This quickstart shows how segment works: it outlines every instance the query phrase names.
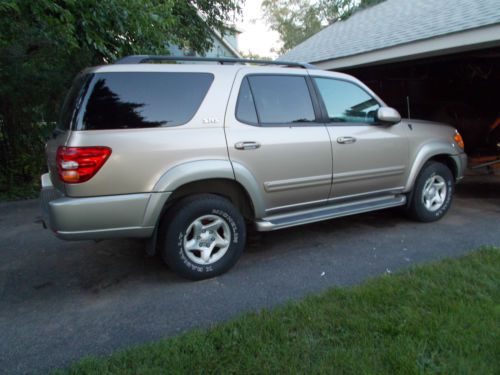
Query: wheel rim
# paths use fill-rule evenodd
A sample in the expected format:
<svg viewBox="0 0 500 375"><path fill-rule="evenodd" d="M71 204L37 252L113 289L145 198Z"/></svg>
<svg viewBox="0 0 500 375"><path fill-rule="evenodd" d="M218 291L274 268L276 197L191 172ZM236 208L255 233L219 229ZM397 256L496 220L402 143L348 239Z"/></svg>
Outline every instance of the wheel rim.
<svg viewBox="0 0 500 375"><path fill-rule="evenodd" d="M204 215L196 219L189 225L183 240L183 250L187 257L193 262L200 265L210 265L221 259L226 253L230 245L231 239L231 233L229 225L225 219L217 215Z"/></svg>
<svg viewBox="0 0 500 375"><path fill-rule="evenodd" d="M422 201L427 210L433 212L439 210L444 204L446 199L447 193L447 189L446 182L444 178L438 175L433 175L427 179L424 185L422 197Z"/></svg>

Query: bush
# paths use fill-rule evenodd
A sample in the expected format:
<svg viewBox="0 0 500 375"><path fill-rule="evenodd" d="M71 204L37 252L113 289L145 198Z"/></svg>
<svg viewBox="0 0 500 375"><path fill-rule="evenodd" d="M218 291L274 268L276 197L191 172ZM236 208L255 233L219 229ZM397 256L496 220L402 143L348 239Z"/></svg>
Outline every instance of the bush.
<svg viewBox="0 0 500 375"><path fill-rule="evenodd" d="M47 171L46 161L44 153L44 145L54 128L55 123L41 123L34 124L31 130L19 134L15 139L7 141L4 133L0 131L0 147L5 158L0 167L0 201L7 200L14 200L30 198L34 198L38 196L40 188L40 175Z"/></svg>

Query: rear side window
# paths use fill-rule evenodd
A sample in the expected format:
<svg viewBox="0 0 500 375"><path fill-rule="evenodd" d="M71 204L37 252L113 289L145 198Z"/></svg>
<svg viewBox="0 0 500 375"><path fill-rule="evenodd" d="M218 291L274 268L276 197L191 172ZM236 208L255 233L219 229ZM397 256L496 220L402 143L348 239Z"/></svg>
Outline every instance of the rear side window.
<svg viewBox="0 0 500 375"><path fill-rule="evenodd" d="M240 93L236 115L239 120L251 124L255 124L251 119L258 119L259 125L267 126L285 124L315 122L315 116L312 101L306 81L304 76L268 75L250 75L244 80L240 89ZM256 115L252 115L252 111L256 111ZM254 110L250 104L254 104Z"/></svg>
<svg viewBox="0 0 500 375"><path fill-rule="evenodd" d="M330 122L357 123L367 123L371 124L376 122L377 118L377 111L381 105L370 95L360 87L350 82L340 80L325 78L314 78L314 79L325 105Z"/></svg>
<svg viewBox="0 0 500 375"><path fill-rule="evenodd" d="M61 108L59 119L57 124L57 128L61 130L68 130L72 127L72 123L76 113L78 112L85 91L89 81L90 81L91 75L82 73L77 76L74 80L70 89L66 96Z"/></svg>
<svg viewBox="0 0 500 375"><path fill-rule="evenodd" d="M187 123L195 114L202 102L213 80L213 75L208 73L175 73L153 72L116 72L112 73L96 73L90 85L80 125L80 130L122 129L167 126L177 126Z"/></svg>
<svg viewBox="0 0 500 375"><path fill-rule="evenodd" d="M247 78L245 78L242 82L239 94L238 99L236 114L237 119L242 122L254 125L258 124L258 120L255 106L253 98Z"/></svg>

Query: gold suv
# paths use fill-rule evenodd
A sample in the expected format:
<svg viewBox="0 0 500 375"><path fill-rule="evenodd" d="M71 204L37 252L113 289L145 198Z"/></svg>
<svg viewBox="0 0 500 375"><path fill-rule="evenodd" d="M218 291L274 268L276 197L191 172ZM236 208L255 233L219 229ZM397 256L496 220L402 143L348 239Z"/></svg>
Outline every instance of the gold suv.
<svg viewBox="0 0 500 375"><path fill-rule="evenodd" d="M269 231L364 212L404 205L412 217L423 222L440 219L450 207L456 181L462 179L466 161L462 139L455 129L446 125L415 120L405 120L365 85L349 75L317 69L308 64L230 59L176 58L160 56L130 56L110 65L89 68L77 76L64 104L58 126L47 145L48 173L42 176L42 199L45 222L60 238L71 240L128 237L148 238L147 252L159 251L171 268L184 277L200 280L223 273L234 265L245 247L246 225L252 224L260 231Z"/></svg>

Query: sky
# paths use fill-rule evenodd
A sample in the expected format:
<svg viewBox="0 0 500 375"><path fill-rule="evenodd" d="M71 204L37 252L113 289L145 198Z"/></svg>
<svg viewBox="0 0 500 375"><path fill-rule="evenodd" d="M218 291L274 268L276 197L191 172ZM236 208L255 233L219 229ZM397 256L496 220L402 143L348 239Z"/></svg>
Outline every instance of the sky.
<svg viewBox="0 0 500 375"><path fill-rule="evenodd" d="M279 34L269 29L264 22L261 10L261 4L262 0L246 0L243 9L242 19L237 24L237 28L243 32L239 35L238 40L239 50L244 53L252 52L263 57L270 57L275 58L279 56L275 53L271 52L272 47L279 48L280 44Z"/></svg>

